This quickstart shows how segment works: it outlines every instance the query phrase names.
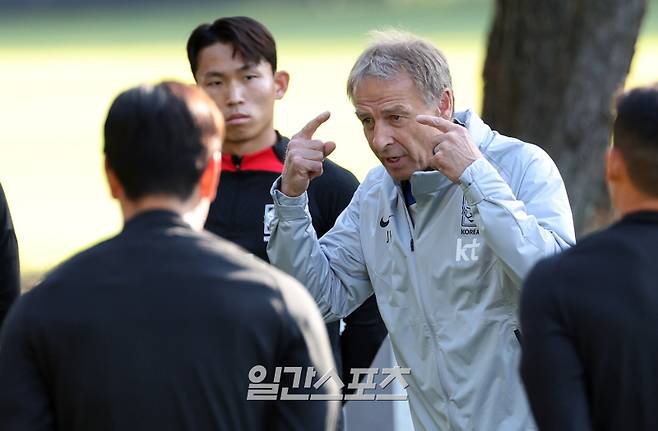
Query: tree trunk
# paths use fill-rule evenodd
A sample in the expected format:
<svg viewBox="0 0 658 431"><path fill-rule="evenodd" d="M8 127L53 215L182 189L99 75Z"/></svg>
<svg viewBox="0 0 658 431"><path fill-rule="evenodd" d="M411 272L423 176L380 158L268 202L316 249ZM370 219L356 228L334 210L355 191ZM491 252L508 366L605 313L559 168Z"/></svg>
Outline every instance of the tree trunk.
<svg viewBox="0 0 658 431"><path fill-rule="evenodd" d="M629 69L640 26L646 7L646 0L496 0L495 16L490 33L484 73L483 119L493 128L504 134L537 144L549 153L558 166L565 181L573 211L577 234L598 228L609 220L610 209L603 179L604 168L603 157L610 136L613 94L623 85Z"/></svg>

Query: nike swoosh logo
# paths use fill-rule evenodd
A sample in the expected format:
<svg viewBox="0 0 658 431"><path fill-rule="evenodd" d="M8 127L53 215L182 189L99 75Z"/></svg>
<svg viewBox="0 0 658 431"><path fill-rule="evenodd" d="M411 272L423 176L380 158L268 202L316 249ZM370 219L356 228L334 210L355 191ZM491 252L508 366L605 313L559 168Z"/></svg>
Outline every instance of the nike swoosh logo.
<svg viewBox="0 0 658 431"><path fill-rule="evenodd" d="M384 221L384 217L381 218L379 222L380 227L385 228L389 225L391 216L389 216L386 221Z"/></svg>

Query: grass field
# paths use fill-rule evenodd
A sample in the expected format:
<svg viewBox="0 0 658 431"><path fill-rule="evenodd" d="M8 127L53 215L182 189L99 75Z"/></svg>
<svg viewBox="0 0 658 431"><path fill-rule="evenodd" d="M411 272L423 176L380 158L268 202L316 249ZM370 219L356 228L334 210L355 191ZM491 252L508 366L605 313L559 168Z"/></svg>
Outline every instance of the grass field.
<svg viewBox="0 0 658 431"><path fill-rule="evenodd" d="M250 15L266 23L278 40L280 68L290 71L292 79L288 95L277 105L277 127L285 134L293 134L314 115L329 108L333 118L320 129L319 137L335 140L339 146L332 158L352 170L361 179L375 163L345 95L344 82L352 63L367 41L365 35L370 29L397 26L429 38L444 50L451 64L458 108L473 107L479 111L481 96L481 73L492 3L483 0L451 1L408 1L388 2L376 7L363 2L351 7L346 0L319 7L312 3L264 5L171 8L163 9L66 10L53 14L2 13L0 19L0 177L10 203L19 241L23 269L27 272L40 272L76 251L120 229L119 209L109 198L102 174L101 141L102 122L112 98L121 90L140 82L154 82L168 77L191 82L184 47L187 36L196 25L222 15ZM658 20L653 6L645 22L629 82L633 84L654 81L658 55Z"/></svg>

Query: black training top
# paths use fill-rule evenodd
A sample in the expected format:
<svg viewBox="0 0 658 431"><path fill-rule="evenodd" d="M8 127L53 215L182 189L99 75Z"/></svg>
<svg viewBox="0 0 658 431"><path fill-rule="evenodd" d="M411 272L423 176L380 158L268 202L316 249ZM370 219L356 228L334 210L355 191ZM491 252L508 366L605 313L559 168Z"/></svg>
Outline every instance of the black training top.
<svg viewBox="0 0 658 431"><path fill-rule="evenodd" d="M74 257L50 273L45 280L20 298L10 312L0 339L0 429L4 431L47 430L195 430L323 430L328 415L333 416L337 406L318 401L247 401L250 368L263 364L271 373L275 366L311 366L325 370L334 365L321 319L305 289L290 277L242 252L238 247L211 234L195 232L173 212L153 211L138 215L127 222L121 234Z"/></svg>
<svg viewBox="0 0 658 431"><path fill-rule="evenodd" d="M19 294L20 286L19 262L17 242L8 206L2 186L0 184L0 328L10 307Z"/></svg>
<svg viewBox="0 0 658 431"><path fill-rule="evenodd" d="M522 374L534 415L541 430L657 430L658 424L658 212L639 212L627 216L606 230L591 236L560 255L544 260L535 267L526 281L522 296L521 317L523 336Z"/></svg>
<svg viewBox="0 0 658 431"><path fill-rule="evenodd" d="M281 175L287 146L289 139L277 134L277 142L272 146L258 152L241 157L224 154L222 158L222 169L216 200L211 204L205 228L210 231L241 246L262 259L268 261L266 249L270 234L268 225L273 213L273 203L270 192L273 182ZM353 380L349 374L351 368L369 368L387 332L373 295L344 320L346 327L341 337L339 333L340 322L326 324L337 365L343 372L343 381L346 385ZM359 183L352 173L329 160L325 160L322 175L311 181L308 191L308 205L316 235L320 237L332 228L337 218L350 201Z"/></svg>

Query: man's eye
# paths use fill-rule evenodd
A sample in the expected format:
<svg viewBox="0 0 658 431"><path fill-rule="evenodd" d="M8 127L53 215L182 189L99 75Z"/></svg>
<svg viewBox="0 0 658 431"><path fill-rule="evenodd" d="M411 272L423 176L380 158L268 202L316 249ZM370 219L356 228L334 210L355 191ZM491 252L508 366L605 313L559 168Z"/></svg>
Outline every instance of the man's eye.
<svg viewBox="0 0 658 431"><path fill-rule="evenodd" d="M217 80L218 81L211 81L207 83L207 86L213 87L214 86L219 86L223 83L222 82Z"/></svg>
<svg viewBox="0 0 658 431"><path fill-rule="evenodd" d="M245 78L247 80L251 80L257 78L257 76L255 75L246 75Z"/></svg>
<svg viewBox="0 0 658 431"><path fill-rule="evenodd" d="M373 121L372 122L372 118L366 117L367 118L362 118L361 121L363 125L371 125Z"/></svg>
<svg viewBox="0 0 658 431"><path fill-rule="evenodd" d="M400 120L401 120L402 117L399 115L391 115L391 119L396 122Z"/></svg>

